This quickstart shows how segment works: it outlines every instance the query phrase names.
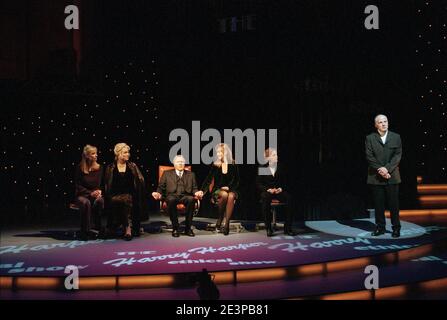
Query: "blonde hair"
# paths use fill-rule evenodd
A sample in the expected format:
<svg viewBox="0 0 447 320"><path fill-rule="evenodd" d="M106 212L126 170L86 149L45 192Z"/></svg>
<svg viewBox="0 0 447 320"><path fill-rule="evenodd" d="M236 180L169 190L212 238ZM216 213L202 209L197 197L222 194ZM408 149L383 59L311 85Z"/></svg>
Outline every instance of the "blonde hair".
<svg viewBox="0 0 447 320"><path fill-rule="evenodd" d="M223 149L224 158L224 162L226 163L233 164L234 162L233 155L232 157L232 152L228 145L224 143L220 143L215 146L215 158L214 165L219 166L222 164L221 160L217 158L217 153L219 149Z"/></svg>
<svg viewBox="0 0 447 320"><path fill-rule="evenodd" d="M125 143L117 143L114 148L115 160L117 160L120 153L123 152L124 149L128 149L126 150L130 151L130 147Z"/></svg>
<svg viewBox="0 0 447 320"><path fill-rule="evenodd" d="M89 172L89 165L88 163L89 161L87 157L92 151L96 151L97 153L97 148L94 146L88 144L84 146L83 151L81 156L81 160L79 164L80 169L83 173L88 174ZM96 171L99 167L99 164L97 163L95 164L93 164L91 168L95 169Z"/></svg>

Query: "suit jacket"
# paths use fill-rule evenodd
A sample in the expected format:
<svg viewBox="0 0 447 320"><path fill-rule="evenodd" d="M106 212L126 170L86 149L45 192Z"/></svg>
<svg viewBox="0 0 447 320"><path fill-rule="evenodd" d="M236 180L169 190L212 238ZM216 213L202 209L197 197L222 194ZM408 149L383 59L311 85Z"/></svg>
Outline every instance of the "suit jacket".
<svg viewBox="0 0 447 320"><path fill-rule="evenodd" d="M177 190L177 175L175 169L164 171L159 183L157 190L158 193L162 194L163 198L172 194L175 194ZM194 193L198 191L195 174L188 170L184 170L183 173L182 178L184 182L185 191L184 195L194 195Z"/></svg>
<svg viewBox="0 0 447 320"><path fill-rule="evenodd" d="M401 160L402 152L402 145L400 135L394 132L388 131L387 138L384 145L378 132L375 132L367 136L365 142L366 157L368 164L368 171L367 184L377 185L396 184L402 183L399 168L399 164ZM377 169L381 167L386 167L391 176L389 180L385 179L377 173Z"/></svg>
<svg viewBox="0 0 447 320"><path fill-rule="evenodd" d="M259 193L264 192L271 188L282 188L283 191L288 191L288 184L287 173L284 166L277 164L277 169L274 176L268 171L271 174L267 175L257 175L256 182L256 186ZM260 167L263 168L267 168L268 170L268 165Z"/></svg>

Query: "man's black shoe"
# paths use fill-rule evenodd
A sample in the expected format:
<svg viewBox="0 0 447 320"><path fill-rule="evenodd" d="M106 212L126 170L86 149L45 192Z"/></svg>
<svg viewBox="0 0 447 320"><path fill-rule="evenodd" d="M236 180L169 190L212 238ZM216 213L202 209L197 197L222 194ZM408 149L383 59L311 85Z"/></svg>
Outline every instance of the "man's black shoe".
<svg viewBox="0 0 447 320"><path fill-rule="evenodd" d="M379 236L385 234L385 230L386 231L384 228L376 227L375 231L371 233L373 234L370 235L375 236Z"/></svg>
<svg viewBox="0 0 447 320"><path fill-rule="evenodd" d="M175 237L179 237L180 235L179 231L175 229L172 231L172 236Z"/></svg>
<svg viewBox="0 0 447 320"><path fill-rule="evenodd" d="M192 237L196 236L195 235L193 231L191 230L193 229L188 229L186 230L185 231L185 235Z"/></svg>
<svg viewBox="0 0 447 320"><path fill-rule="evenodd" d="M296 236L298 233L292 230L293 229L285 228L284 230L284 234L290 236Z"/></svg>
<svg viewBox="0 0 447 320"><path fill-rule="evenodd" d="M400 236L400 229L394 229L392 233L392 237L395 238L399 238Z"/></svg>

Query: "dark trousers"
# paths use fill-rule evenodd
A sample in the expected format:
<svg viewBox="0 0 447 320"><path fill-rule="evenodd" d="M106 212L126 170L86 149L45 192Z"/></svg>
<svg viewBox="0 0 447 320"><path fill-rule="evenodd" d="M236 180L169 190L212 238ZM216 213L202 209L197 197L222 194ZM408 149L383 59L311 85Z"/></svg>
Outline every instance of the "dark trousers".
<svg viewBox="0 0 447 320"><path fill-rule="evenodd" d="M81 231L87 233L92 229L101 230L101 218L102 212L104 208L104 200L102 197L97 199L91 197L77 196L76 203L79 208L80 212L81 224Z"/></svg>
<svg viewBox="0 0 447 320"><path fill-rule="evenodd" d="M376 225L380 228L384 229L386 225L385 215L386 203L390 211L393 230L396 229L400 229L399 210L399 184L390 184L388 185L371 185L375 211L375 215Z"/></svg>
<svg viewBox="0 0 447 320"><path fill-rule="evenodd" d="M272 226L273 214L271 210L271 201L274 199L278 200L286 205L286 218L284 226L285 230L290 230L292 226L293 220L291 198L288 192L283 191L278 194L271 194L266 191L261 193L260 197L262 213L265 221L266 228L271 228Z"/></svg>
<svg viewBox="0 0 447 320"><path fill-rule="evenodd" d="M185 229L188 230L191 228L194 208L195 208L195 200L193 196L189 195L183 195L171 194L166 197L167 208L173 228L173 229L178 230L179 226L177 208L177 204L184 204L186 209L185 216Z"/></svg>

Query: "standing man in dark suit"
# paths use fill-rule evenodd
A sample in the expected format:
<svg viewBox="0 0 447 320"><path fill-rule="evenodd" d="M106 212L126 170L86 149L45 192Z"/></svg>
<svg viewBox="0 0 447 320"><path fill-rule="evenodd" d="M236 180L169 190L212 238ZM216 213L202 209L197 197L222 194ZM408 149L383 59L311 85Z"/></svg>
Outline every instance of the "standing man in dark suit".
<svg viewBox="0 0 447 320"><path fill-rule="evenodd" d="M402 154L402 145L400 135L388 130L388 118L384 115L377 115L375 118L375 127L377 131L367 136L365 141L366 157L369 165L367 183L370 187L372 192L375 210L376 228L372 235L377 236L384 234L386 229L385 210L385 204L387 203L391 214L392 230L393 228L392 237L396 238L400 236L400 231L401 227L399 219L399 185L401 181L399 166Z"/></svg>
<svg viewBox="0 0 447 320"><path fill-rule="evenodd" d="M156 200L160 200L163 196L167 203L167 209L169 213L173 228L172 235L174 237L179 237L179 224L178 219L177 204L181 203L185 205L186 209L185 230L185 234L194 238L195 235L191 228L193 215L193 211L195 206L195 201L194 196L201 198L204 194L200 191L198 191L195 174L191 171L185 170L185 158L179 154L173 158L174 169L165 171L162 176L157 191L152 193L152 195Z"/></svg>
<svg viewBox="0 0 447 320"><path fill-rule="evenodd" d="M264 155L268 165L259 169L264 169L266 174L262 175L258 174L256 183L258 191L260 194L262 212L265 220L265 224L268 238L274 235L272 224L273 216L271 210L271 202L274 198L286 204L286 219L284 227L284 234L293 236L297 234L292 229L293 218L292 213L291 197L287 190L287 184L286 180L287 172L285 171L283 166L278 166L278 158L277 151L271 147L265 150Z"/></svg>

